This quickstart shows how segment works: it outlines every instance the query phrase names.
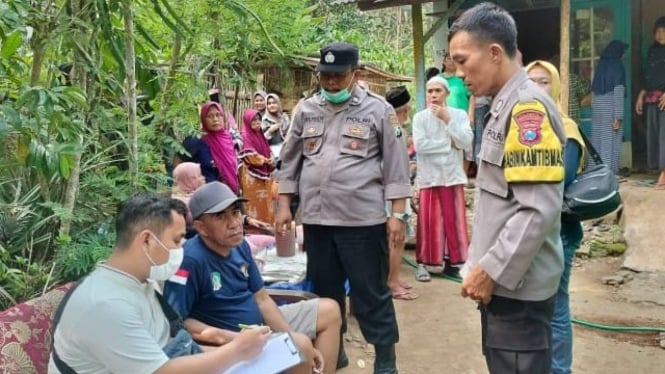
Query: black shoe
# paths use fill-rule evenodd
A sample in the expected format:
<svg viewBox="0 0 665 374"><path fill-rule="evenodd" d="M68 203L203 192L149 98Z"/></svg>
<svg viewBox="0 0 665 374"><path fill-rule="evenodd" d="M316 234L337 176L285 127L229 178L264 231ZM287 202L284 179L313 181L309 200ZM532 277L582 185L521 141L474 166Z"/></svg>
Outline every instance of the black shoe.
<svg viewBox="0 0 665 374"><path fill-rule="evenodd" d="M394 345L386 346L379 346L375 345L375 351L374 374L397 374L395 349Z"/></svg>
<svg viewBox="0 0 665 374"><path fill-rule="evenodd" d="M336 368L338 370L346 367L349 365L349 361L344 349L344 346L340 344L340 348L337 361Z"/></svg>
<svg viewBox="0 0 665 374"><path fill-rule="evenodd" d="M444 269L443 274L450 277L457 278L461 278L459 272L459 268L455 266L447 265Z"/></svg>

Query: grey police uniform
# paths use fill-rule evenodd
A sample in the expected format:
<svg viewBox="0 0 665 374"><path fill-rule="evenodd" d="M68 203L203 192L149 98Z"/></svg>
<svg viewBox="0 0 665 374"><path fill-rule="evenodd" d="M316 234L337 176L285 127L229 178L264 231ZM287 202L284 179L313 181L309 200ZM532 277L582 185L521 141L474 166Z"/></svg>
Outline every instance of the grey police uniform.
<svg viewBox="0 0 665 374"><path fill-rule="evenodd" d="M477 193L475 214L470 252L463 274L479 264L494 281L495 285L492 301L486 306L480 307L483 327L483 348L491 373L504 373L492 362L499 354L520 352L522 359L535 365L531 368L541 368L536 361L543 360L542 368L524 372L545 373L550 371L549 351L551 335L549 324L552 312L554 298L563 269L563 251L559 233L563 182L539 183L508 183L505 174L505 147L514 106L526 101L538 101L543 105L555 136L562 145L565 141L562 122L555 105L546 93L528 78L521 68L503 87L493 100L484 132L478 159L479 167L476 182ZM513 322L507 322L505 316L511 316ZM528 357L525 351L536 352Z"/></svg>
<svg viewBox="0 0 665 374"><path fill-rule="evenodd" d="M407 152L394 111L383 98L354 85L351 98L343 104L334 105L326 101L319 93L299 104L294 114L289 135L281 150L282 167L278 175L280 195L299 193L302 205L305 247L308 253L308 278L312 281L314 293L337 300L345 317L345 296L344 281L348 278L352 290L351 295L356 318L367 341L373 344L387 346L395 343L398 338L397 328L390 290L386 282L388 266L386 228L385 200L408 198L410 194Z"/></svg>
<svg viewBox="0 0 665 374"><path fill-rule="evenodd" d="M329 104L319 93L300 104L295 112L288 141L283 146L280 157L283 163L279 175L279 193L300 193L303 208L302 223L331 226L366 226L385 223L384 200L410 197L410 186L408 176L408 156L401 136L396 136L392 122L395 115L392 107L380 97L356 86L352 91L352 96L347 103L339 107Z"/></svg>

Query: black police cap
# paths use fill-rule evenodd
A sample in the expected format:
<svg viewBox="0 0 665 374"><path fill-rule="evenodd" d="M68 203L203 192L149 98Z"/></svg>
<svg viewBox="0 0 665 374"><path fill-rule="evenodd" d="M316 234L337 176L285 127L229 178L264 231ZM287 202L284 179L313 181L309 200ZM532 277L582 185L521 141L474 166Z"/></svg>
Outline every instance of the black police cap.
<svg viewBox="0 0 665 374"><path fill-rule="evenodd" d="M404 106L408 104L410 100L410 96L406 87L407 86L401 86L393 87L386 93L385 97L387 101L392 105L395 110L397 110Z"/></svg>
<svg viewBox="0 0 665 374"><path fill-rule="evenodd" d="M343 72L348 71L357 66L358 66L359 56L358 48L352 44L341 42L336 42L323 47L320 51L320 62L316 68L316 72Z"/></svg>

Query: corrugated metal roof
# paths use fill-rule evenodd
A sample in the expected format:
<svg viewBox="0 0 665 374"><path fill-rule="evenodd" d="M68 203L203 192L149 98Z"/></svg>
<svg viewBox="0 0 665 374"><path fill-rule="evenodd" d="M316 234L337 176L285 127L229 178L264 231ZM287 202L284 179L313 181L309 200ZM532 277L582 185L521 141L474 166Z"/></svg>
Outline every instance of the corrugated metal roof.
<svg viewBox="0 0 665 374"><path fill-rule="evenodd" d="M355 3L359 1L357 0L335 0L331 2L331 5L341 5Z"/></svg>
<svg viewBox="0 0 665 374"><path fill-rule="evenodd" d="M416 4L421 4L435 1L433 0L405 0L401 1L391 0L335 0L330 3L333 5L343 5L356 3L361 10L370 9L378 9L382 8L393 7Z"/></svg>
<svg viewBox="0 0 665 374"><path fill-rule="evenodd" d="M368 62L360 60L359 62L359 66L370 74L376 76L380 77L392 82L410 82L414 80L412 77L405 76L388 72L379 68ZM297 60L304 63L313 69L318 65L319 61L319 57L296 57Z"/></svg>
<svg viewBox="0 0 665 374"><path fill-rule="evenodd" d="M556 7L560 6L561 0L493 0L491 1L498 4L510 11L516 11L532 9ZM335 0L330 3L333 5L357 4L360 9L370 6L373 8L380 8L382 4L380 3L386 3L385 7L390 7L407 5L419 2L420 3L424 3L433 2L433 0L421 0L423 1L414 0L399 2L388 0ZM486 0L465 0L460 9L467 9L481 2L488 1Z"/></svg>

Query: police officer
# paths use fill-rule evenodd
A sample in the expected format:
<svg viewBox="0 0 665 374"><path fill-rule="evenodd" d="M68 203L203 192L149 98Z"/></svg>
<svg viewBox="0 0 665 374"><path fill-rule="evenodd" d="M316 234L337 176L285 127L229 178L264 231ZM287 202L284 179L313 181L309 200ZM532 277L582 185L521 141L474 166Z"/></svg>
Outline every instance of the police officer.
<svg viewBox="0 0 665 374"><path fill-rule="evenodd" d="M394 345L398 340L398 330L390 290L387 284L388 262L388 245L393 246L404 240L405 200L410 194L407 153L402 136L402 130L391 106L379 96L357 86L359 57L357 47L347 43L333 43L320 49L320 61L316 69L322 87L320 92L300 103L294 114L290 133L281 150L282 168L279 173L279 207L276 217L276 229L278 234L287 232L292 217L288 208L293 193L299 193L303 210L304 245L308 253L307 277L313 282L313 291L321 296L333 298L338 302L345 318L345 279L349 280L354 311L365 339L375 347L374 373L388 374L397 372ZM385 200L392 200L392 210L388 219L384 210ZM347 325L344 317L343 328Z"/></svg>
<svg viewBox="0 0 665 374"><path fill-rule="evenodd" d="M493 97L480 149L478 175L476 180L477 196L472 239L469 258L463 271L462 295L480 303L484 355L491 374L516 373L543 374L551 372L551 320L555 296L563 268L563 252L559 234L563 187L563 143L565 138L561 119L556 106L546 92L530 80L517 61L516 27L513 18L502 7L489 3L483 3L468 10L451 25L449 34L451 55L458 68L457 73L475 95L488 95Z"/></svg>

